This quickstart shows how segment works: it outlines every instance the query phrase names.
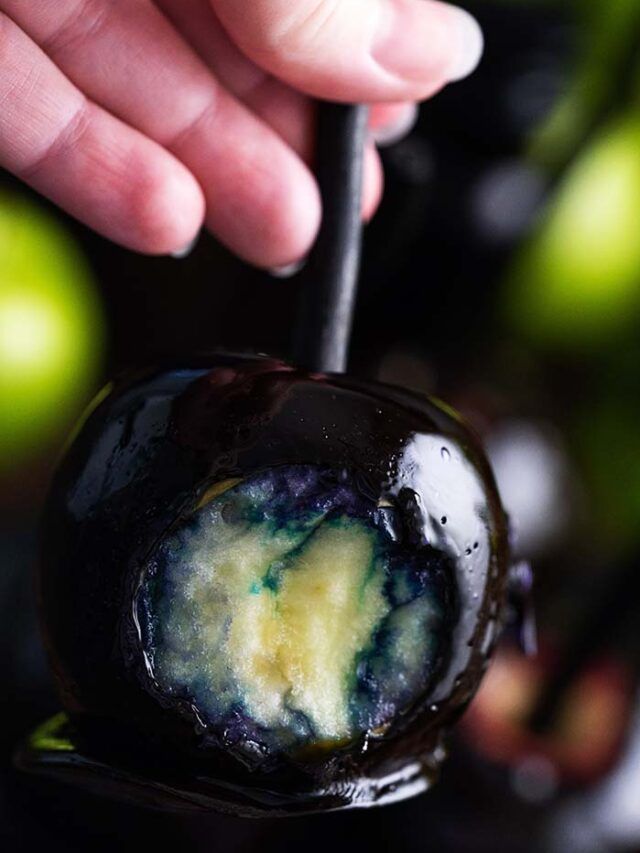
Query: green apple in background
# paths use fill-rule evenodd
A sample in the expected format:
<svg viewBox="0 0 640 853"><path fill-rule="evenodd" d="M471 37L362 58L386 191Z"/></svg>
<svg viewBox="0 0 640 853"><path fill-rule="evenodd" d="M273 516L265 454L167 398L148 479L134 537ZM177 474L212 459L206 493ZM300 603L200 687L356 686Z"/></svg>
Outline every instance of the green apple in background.
<svg viewBox="0 0 640 853"><path fill-rule="evenodd" d="M637 234L640 217L640 119L633 115L608 124L568 170L535 233L516 258L507 293L507 307L510 325L539 344L560 348L588 349L615 341L627 331L635 332L640 311L640 241Z"/></svg>
<svg viewBox="0 0 640 853"><path fill-rule="evenodd" d="M61 435L95 388L102 360L104 337L104 319L99 297L90 270L79 248L61 225L40 207L20 195L0 193L0 473L15 469Z"/></svg>

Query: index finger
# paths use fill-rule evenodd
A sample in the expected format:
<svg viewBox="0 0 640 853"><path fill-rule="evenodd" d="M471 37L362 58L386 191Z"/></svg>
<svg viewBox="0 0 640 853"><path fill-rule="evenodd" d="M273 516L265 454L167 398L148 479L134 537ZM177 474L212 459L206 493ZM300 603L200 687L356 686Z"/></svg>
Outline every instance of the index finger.
<svg viewBox="0 0 640 853"><path fill-rule="evenodd" d="M200 187L191 173L168 151L87 99L26 34L7 16L0 11L0 164L73 215L104 235L130 248L153 254L164 254L179 249L190 241L199 230L204 214L204 201Z"/></svg>

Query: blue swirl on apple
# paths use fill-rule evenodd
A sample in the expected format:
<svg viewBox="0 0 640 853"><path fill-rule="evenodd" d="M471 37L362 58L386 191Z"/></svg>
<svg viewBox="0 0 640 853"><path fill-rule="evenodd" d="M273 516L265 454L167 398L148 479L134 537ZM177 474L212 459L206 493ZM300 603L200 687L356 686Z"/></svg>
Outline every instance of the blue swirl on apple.
<svg viewBox="0 0 640 853"><path fill-rule="evenodd" d="M407 539L402 511L388 499L375 501L361 491L348 470L334 471L313 466L282 466L241 480L231 479L212 487L191 519L164 539L148 566L139 607L149 661L161 691L193 701L204 721L238 743L246 741L271 751L336 748L368 732L382 732L427 689L444 652L453 612L453 568L449 557L425 543L417 547Z"/></svg>

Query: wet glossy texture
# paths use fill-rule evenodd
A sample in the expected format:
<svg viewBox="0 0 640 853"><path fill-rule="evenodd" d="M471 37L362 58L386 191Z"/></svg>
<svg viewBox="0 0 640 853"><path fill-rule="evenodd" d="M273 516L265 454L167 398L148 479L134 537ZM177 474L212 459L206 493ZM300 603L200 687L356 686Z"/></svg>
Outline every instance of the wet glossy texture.
<svg viewBox="0 0 640 853"><path fill-rule="evenodd" d="M397 799L425 789L443 758L442 737L475 692L497 631L506 566L504 520L491 475L475 442L455 417L429 400L386 386L300 372L273 360L217 355L201 363L129 379L104 399L88 417L59 472L48 508L40 584L45 632L78 749L138 776L193 792L214 806L245 813L309 811Z"/></svg>

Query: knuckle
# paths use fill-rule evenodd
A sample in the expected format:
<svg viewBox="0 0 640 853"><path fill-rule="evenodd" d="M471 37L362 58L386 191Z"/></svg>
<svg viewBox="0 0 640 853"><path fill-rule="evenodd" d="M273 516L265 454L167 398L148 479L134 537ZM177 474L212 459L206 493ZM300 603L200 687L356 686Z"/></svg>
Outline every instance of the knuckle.
<svg viewBox="0 0 640 853"><path fill-rule="evenodd" d="M201 106L199 110L194 114L177 130L167 139L160 140L165 147L172 152L179 152L189 140L196 135L208 124L213 124L216 118L216 114L219 104L214 92L211 92L207 102Z"/></svg>
<svg viewBox="0 0 640 853"><path fill-rule="evenodd" d="M80 0L73 12L68 16L42 41L41 45L44 52L51 56L55 56L83 46L99 33L102 28L107 22L110 12L110 4L102 2L102 0Z"/></svg>
<svg viewBox="0 0 640 853"><path fill-rule="evenodd" d="M46 169L51 163L70 154L81 142L91 123L91 114L88 103L83 100L60 129L55 134L52 138L48 139L40 150L36 153L35 157L20 170L19 176L25 180L31 180Z"/></svg>
<svg viewBox="0 0 640 853"><path fill-rule="evenodd" d="M265 26L259 27L256 35L259 41L261 49L276 57L287 60L311 53L323 43L331 33L338 31L336 25L340 10L340 0L308 0L308 2L292 4L286 13L270 17Z"/></svg>
<svg viewBox="0 0 640 853"><path fill-rule="evenodd" d="M339 6L337 0L315 0L309 6L304 13L294 18L290 26L284 33L286 45L289 49L300 49L304 50L311 49L322 41L331 30L336 19Z"/></svg>

